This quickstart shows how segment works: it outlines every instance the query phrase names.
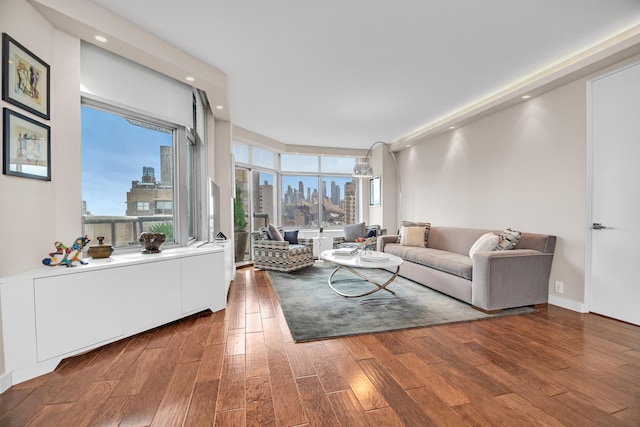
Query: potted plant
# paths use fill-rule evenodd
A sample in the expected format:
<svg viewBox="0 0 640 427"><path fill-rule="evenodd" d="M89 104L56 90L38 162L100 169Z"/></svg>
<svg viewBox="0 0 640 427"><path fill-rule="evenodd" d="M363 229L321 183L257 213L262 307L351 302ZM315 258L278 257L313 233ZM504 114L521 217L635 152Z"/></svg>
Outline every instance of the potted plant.
<svg viewBox="0 0 640 427"><path fill-rule="evenodd" d="M242 189L237 185L235 190L234 211L234 236L235 258L235 262L243 261L248 241L248 231L246 230L247 222L246 222L244 206L242 202Z"/></svg>

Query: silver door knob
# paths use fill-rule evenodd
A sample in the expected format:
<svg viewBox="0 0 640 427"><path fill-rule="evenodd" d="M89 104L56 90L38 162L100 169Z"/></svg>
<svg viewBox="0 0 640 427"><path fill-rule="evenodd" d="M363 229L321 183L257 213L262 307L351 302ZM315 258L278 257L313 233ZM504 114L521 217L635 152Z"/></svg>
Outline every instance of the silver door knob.
<svg viewBox="0 0 640 427"><path fill-rule="evenodd" d="M595 230L599 230L606 229L607 227L602 225L601 223L593 223L592 225L592 229Z"/></svg>

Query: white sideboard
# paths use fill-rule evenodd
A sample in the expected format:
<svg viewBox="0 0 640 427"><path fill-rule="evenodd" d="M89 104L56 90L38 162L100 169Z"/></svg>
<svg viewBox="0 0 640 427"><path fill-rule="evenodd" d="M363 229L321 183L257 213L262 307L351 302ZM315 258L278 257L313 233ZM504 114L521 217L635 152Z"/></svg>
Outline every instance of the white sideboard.
<svg viewBox="0 0 640 427"><path fill-rule="evenodd" d="M200 248L167 249L158 254L145 255L138 253L115 255L107 259L88 259L89 264L70 267L45 267L14 276L0 279L0 313L2 324L2 341L3 369L0 379L0 393L12 385L52 371L62 359L179 319L206 309L217 311L225 308L228 286L224 247L207 245Z"/></svg>

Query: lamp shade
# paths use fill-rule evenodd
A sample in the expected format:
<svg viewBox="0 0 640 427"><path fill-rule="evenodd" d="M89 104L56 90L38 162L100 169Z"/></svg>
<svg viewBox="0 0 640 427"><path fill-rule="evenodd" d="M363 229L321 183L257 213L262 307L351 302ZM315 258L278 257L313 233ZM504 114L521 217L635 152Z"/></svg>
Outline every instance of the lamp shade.
<svg viewBox="0 0 640 427"><path fill-rule="evenodd" d="M373 176L373 169L366 160L362 160L355 164L352 174L353 177L360 178L368 178Z"/></svg>

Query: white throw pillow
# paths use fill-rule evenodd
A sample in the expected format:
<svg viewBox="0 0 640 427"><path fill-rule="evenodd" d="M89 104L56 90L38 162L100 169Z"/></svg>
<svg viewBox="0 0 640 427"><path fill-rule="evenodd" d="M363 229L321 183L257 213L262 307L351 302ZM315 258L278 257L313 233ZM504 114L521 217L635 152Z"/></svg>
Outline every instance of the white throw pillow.
<svg viewBox="0 0 640 427"><path fill-rule="evenodd" d="M472 246L469 251L469 257L473 258L473 256L476 252L483 251L493 251L497 246L499 241L499 237L493 233L489 232L481 236Z"/></svg>
<svg viewBox="0 0 640 427"><path fill-rule="evenodd" d="M417 226L413 227L407 227L403 226L402 228L400 245L404 246L425 247L425 233L426 227L422 226L422 227Z"/></svg>

